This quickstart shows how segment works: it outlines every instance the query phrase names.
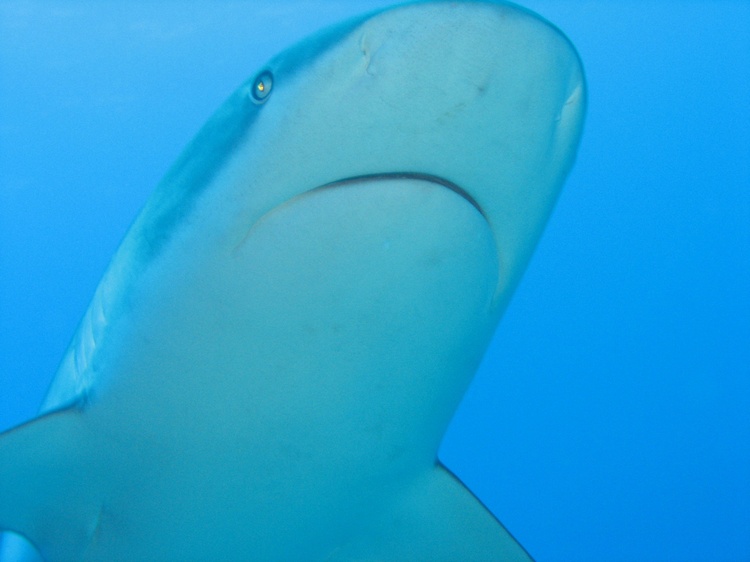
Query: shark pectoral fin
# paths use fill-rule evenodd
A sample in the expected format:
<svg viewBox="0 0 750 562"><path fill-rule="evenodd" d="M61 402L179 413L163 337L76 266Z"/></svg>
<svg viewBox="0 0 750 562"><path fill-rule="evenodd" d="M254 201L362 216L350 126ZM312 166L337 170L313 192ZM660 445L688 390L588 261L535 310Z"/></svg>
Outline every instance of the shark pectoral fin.
<svg viewBox="0 0 750 562"><path fill-rule="evenodd" d="M81 558L89 544L96 528L100 509L95 500L96 486L88 477L85 469L86 441L80 410L67 409L42 416L0 435L0 530L9 530L24 536L35 545L47 561L77 560Z"/></svg>
<svg viewBox="0 0 750 562"><path fill-rule="evenodd" d="M531 557L482 503L451 473L438 463L434 468L421 476L393 497L386 494L382 499L388 506L383 510L384 516L364 527L356 539L330 553L326 562L373 562L386 560L392 562L534 562Z"/></svg>
<svg viewBox="0 0 750 562"><path fill-rule="evenodd" d="M530 562L532 558L485 506L454 475L438 463L431 472L412 489L404 506L404 515L411 518L404 529L412 535L410 540L414 546L413 556L407 556L404 560L454 561L459 560L467 562Z"/></svg>

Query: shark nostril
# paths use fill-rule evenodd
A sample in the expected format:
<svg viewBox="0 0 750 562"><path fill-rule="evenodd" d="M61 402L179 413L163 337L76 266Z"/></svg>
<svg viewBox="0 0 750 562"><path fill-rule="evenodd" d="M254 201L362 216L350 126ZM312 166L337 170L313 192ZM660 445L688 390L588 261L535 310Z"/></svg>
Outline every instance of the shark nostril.
<svg viewBox="0 0 750 562"><path fill-rule="evenodd" d="M363 58L363 64L364 72L369 75L375 75L375 72L372 66L372 56L374 52L372 48L371 43L369 37L365 34L363 34L360 41L360 47Z"/></svg>

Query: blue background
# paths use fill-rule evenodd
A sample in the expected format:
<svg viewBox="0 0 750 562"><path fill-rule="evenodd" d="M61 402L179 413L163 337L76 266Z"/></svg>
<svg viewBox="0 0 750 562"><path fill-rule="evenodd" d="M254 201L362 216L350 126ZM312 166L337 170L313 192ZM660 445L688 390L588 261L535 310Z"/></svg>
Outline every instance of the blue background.
<svg viewBox="0 0 750 562"><path fill-rule="evenodd" d="M590 106L578 161L532 263L500 327L486 359L443 444L441 457L485 502L538 561L750 561L750 2L544 1L525 3L561 27L577 46L587 69ZM50 2L3 0L0 4L0 430L32 417L103 271L130 222L180 150L223 99L269 57L318 27L387 3L382 1L138 2Z"/></svg>

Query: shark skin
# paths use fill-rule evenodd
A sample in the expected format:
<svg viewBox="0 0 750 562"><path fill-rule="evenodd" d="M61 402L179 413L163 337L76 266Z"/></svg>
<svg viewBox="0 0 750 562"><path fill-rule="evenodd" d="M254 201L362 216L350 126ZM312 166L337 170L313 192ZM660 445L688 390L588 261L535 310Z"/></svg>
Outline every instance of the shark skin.
<svg viewBox="0 0 750 562"><path fill-rule="evenodd" d="M484 2L422 2L370 13L325 30L277 55L236 90L205 125L163 179L128 232L104 276L53 381L39 417L0 435L0 528L25 537L47 561L106 560L430 561L531 560L524 550L492 514L437 459L438 446L536 244L575 157L585 114L585 83L580 59L567 38L547 21L512 4Z"/></svg>

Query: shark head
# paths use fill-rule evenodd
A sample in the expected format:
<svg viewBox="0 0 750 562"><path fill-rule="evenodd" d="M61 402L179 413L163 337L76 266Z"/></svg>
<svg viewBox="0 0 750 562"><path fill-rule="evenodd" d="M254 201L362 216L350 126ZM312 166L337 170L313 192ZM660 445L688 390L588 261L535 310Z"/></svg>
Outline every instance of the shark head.
<svg viewBox="0 0 750 562"><path fill-rule="evenodd" d="M167 176L142 218L147 255L171 234L202 195L236 201L234 225L240 233L276 206L321 186L367 178L404 177L421 178L448 186L467 197L485 217L493 231L499 259L498 306L502 304L522 272L574 159L585 110L585 83L578 55L566 37L550 24L518 8L502 4L448 1L412 4L353 19L318 34L277 55L246 81L222 106Z"/></svg>
<svg viewBox="0 0 750 562"><path fill-rule="evenodd" d="M580 60L568 40L552 25L515 6L485 2L423 2L376 12L332 27L275 56L240 86L208 121L161 182L128 233L97 290L45 401L43 416L0 437L0 526L27 535L50 560L182 559L345 560L371 558L386 560L525 560L529 558L491 514L436 461L438 444L533 250L575 156L585 108L585 86Z"/></svg>

